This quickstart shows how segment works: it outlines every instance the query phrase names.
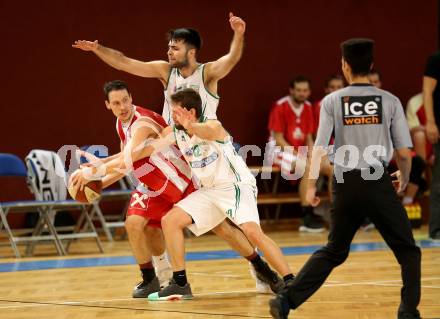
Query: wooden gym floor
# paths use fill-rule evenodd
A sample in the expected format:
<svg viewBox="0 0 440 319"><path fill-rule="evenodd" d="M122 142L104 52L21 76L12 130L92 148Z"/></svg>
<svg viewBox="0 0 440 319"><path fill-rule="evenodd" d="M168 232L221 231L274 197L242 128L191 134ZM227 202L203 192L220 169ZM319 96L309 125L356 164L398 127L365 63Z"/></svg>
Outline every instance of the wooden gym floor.
<svg viewBox="0 0 440 319"><path fill-rule="evenodd" d="M47 257L56 253L52 245L39 245L36 250L36 258L11 259L12 252L8 246L1 246L0 251L0 319L39 318L118 318L269 318L268 301L271 295L256 294L254 281L250 277L247 262L231 254L228 247L213 235L199 237L187 239L188 264L187 270L195 299L191 301L167 302L152 302L131 298L131 290L139 280L139 272L130 254L127 240L120 240L110 243L103 241L106 254L98 254L94 242L87 240L80 240L72 244L71 253L68 257ZM400 296L400 269L391 252L383 244L382 240L376 231L368 232L359 231L355 239L351 254L346 262L332 273L323 287L307 302L297 310L291 313L291 318L348 318L352 319L395 318ZM427 229L415 230L415 235L423 247L422 276L422 297L420 309L423 318L440 318L440 243L426 239ZM326 234L302 234L292 228L273 230L267 232L286 252L288 261L294 272L298 271L312 252L326 241ZM5 237L0 240L5 244Z"/></svg>

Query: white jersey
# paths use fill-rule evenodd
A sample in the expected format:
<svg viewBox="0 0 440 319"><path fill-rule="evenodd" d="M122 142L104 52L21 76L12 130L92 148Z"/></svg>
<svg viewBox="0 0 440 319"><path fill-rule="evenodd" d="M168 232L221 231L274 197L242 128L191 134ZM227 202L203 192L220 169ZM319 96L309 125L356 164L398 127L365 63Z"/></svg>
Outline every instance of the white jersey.
<svg viewBox="0 0 440 319"><path fill-rule="evenodd" d="M242 183L256 186L256 180L242 158L235 150L230 140L226 142L205 140L200 138L195 135L191 137L183 130L178 130L174 128L176 142L185 159L190 166L192 172L200 182L202 187L217 188L227 187L237 183Z"/></svg>
<svg viewBox="0 0 440 319"><path fill-rule="evenodd" d="M216 113L219 102L219 97L209 92L205 86L204 79L204 70L205 64L200 64L194 72L193 74L185 78L182 76L177 68L173 68L171 69L167 85L164 91L164 104L162 116L169 125L173 124L171 105L171 95L179 91L187 88L191 88L198 92L202 101L202 116L207 119L217 119Z"/></svg>

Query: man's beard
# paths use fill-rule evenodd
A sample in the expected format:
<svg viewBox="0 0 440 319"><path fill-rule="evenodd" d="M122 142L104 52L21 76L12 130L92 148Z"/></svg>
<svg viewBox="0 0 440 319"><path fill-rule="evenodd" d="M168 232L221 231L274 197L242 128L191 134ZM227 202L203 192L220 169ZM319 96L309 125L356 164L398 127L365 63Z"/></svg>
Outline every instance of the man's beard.
<svg viewBox="0 0 440 319"><path fill-rule="evenodd" d="M188 66L189 64L189 62L186 56L185 59L182 61L176 61L175 63L171 64L171 67L180 69Z"/></svg>
<svg viewBox="0 0 440 319"><path fill-rule="evenodd" d="M301 104L305 102L306 100L307 99L302 99L300 100L294 97L293 100L296 104Z"/></svg>

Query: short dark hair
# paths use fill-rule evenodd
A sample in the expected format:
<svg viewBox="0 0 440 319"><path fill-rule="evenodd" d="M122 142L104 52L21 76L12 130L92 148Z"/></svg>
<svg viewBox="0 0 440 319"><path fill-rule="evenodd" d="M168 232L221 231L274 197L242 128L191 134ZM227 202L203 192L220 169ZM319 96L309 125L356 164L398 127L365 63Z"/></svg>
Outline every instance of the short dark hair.
<svg viewBox="0 0 440 319"><path fill-rule="evenodd" d="M381 74L378 70L373 68L373 69L370 70L369 75L374 75L375 73L378 77L380 81L382 78Z"/></svg>
<svg viewBox="0 0 440 319"><path fill-rule="evenodd" d="M177 28L179 29L170 30L168 33L168 41L175 40L181 40L188 45L194 47L197 51L201 49L202 44L202 40L200 35L198 31L194 29L190 28Z"/></svg>
<svg viewBox="0 0 440 319"><path fill-rule="evenodd" d="M120 80L113 80L115 81L111 81L104 84L103 89L105 97L106 100L109 101L109 93L112 91L126 90L130 96L131 94L127 84L124 82Z"/></svg>
<svg viewBox="0 0 440 319"><path fill-rule="evenodd" d="M200 95L194 90L190 88L186 88L171 95L171 100L175 103L180 103L181 106L188 110L195 109L196 111L196 118L200 118L202 114L202 101Z"/></svg>
<svg viewBox="0 0 440 319"><path fill-rule="evenodd" d="M343 82L344 80L342 76L343 75L337 74L332 74L326 79L325 83L325 87L326 89L329 85L331 81L335 80L339 80Z"/></svg>
<svg viewBox="0 0 440 319"><path fill-rule="evenodd" d="M350 39L341 43L342 58L350 65L353 75L367 76L370 71L373 60L373 55L374 41L370 39L358 38Z"/></svg>
<svg viewBox="0 0 440 319"><path fill-rule="evenodd" d="M294 89L296 84L299 83L307 82L309 85L310 87L311 82L308 78L302 75L299 75L293 78L289 81L289 87L293 89Z"/></svg>

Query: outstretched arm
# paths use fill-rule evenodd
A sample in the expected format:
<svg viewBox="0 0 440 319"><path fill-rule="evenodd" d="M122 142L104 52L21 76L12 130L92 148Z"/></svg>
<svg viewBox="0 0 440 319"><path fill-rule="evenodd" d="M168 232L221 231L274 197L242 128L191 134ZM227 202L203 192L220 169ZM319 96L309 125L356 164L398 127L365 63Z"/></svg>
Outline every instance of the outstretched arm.
<svg viewBox="0 0 440 319"><path fill-rule="evenodd" d="M183 126L190 135L196 135L202 139L209 140L215 140L224 141L228 135L220 122L216 120L207 120L206 122L200 123L191 117L190 111L181 107L174 107L173 111L175 114L179 123Z"/></svg>
<svg viewBox="0 0 440 319"><path fill-rule="evenodd" d="M138 121L138 127L132 128L133 136L129 143L124 147L124 151L120 153L111 160L104 164L101 161L99 166L91 166L85 167L74 173L71 177L69 183L72 187L81 189L82 190L87 182L91 180L104 178L103 182L105 186L107 186L124 175L128 170L132 169L133 163L158 151L174 142L169 139L162 138L158 138L159 133L152 123L147 121Z"/></svg>
<svg viewBox="0 0 440 319"><path fill-rule="evenodd" d="M72 45L72 47L80 49L84 51L89 51L94 53L103 61L114 68L136 75L149 78L158 78L165 86L167 80L170 67L168 62L164 61L155 61L145 62L130 58L126 56L121 52L104 46L98 43L98 40L93 41L79 40Z"/></svg>
<svg viewBox="0 0 440 319"><path fill-rule="evenodd" d="M231 43L229 52L217 60L206 64L205 71L205 79L209 87L210 82L216 82L221 79L225 77L233 68L237 64L241 57L244 45L244 36L246 24L242 19L230 13L229 16L229 20L231 27L234 32L233 38Z"/></svg>

